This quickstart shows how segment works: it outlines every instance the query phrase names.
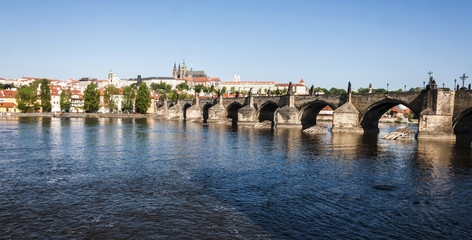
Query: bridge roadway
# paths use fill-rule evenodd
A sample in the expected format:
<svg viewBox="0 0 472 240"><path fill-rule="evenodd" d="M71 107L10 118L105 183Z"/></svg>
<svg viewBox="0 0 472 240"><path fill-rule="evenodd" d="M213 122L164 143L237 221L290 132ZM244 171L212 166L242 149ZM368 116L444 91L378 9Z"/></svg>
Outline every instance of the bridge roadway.
<svg viewBox="0 0 472 240"><path fill-rule="evenodd" d="M444 90L429 86L420 92L398 92L357 94L305 95L265 96L252 96L236 98L201 99L173 101L163 101L155 103L156 112L160 117L169 119L206 122L210 123L231 121L238 124L255 124L269 119L277 128L286 127L292 127L305 128L316 125L316 117L324 107L329 106L334 110L332 131L351 132L378 131L378 121L385 112L400 103L411 109L418 121L418 138L455 139L454 133L459 134L472 133L472 91L466 90Z"/></svg>

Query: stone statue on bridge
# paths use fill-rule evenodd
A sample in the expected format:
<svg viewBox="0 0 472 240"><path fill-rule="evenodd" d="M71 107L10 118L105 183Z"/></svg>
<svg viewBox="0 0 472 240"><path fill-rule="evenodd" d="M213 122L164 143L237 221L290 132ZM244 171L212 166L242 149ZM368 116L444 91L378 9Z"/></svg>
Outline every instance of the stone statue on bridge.
<svg viewBox="0 0 472 240"><path fill-rule="evenodd" d="M430 76L429 83L427 87L427 89L437 89L437 85L435 80L434 80L432 76Z"/></svg>

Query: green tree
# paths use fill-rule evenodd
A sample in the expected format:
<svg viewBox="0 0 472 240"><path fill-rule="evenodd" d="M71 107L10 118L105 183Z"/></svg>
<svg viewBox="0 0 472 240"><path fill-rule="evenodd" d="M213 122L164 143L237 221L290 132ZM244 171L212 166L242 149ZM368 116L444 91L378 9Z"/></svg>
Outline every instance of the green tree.
<svg viewBox="0 0 472 240"><path fill-rule="evenodd" d="M190 89L188 85L185 83L181 83L179 84L175 87L179 90L188 90Z"/></svg>
<svg viewBox="0 0 472 240"><path fill-rule="evenodd" d="M373 89L373 93L387 93L387 90L382 88L378 88L380 89Z"/></svg>
<svg viewBox="0 0 472 240"><path fill-rule="evenodd" d="M345 94L348 92L344 89L333 88L335 87L331 88L328 92L328 94Z"/></svg>
<svg viewBox="0 0 472 240"><path fill-rule="evenodd" d="M136 112L140 113L145 114L149 108L151 104L150 90L149 89L145 83L142 83L139 87L137 93L135 106L136 110Z"/></svg>
<svg viewBox="0 0 472 240"><path fill-rule="evenodd" d="M152 83L150 86L150 88L156 92L158 92L158 90L165 90L162 92L168 92L172 89L172 85L166 83L161 81L159 84L155 83ZM185 84L184 82L185 86L189 87Z"/></svg>
<svg viewBox="0 0 472 240"><path fill-rule="evenodd" d="M274 93L274 95L280 95L281 94L281 90L278 88L277 88Z"/></svg>
<svg viewBox="0 0 472 240"><path fill-rule="evenodd" d="M397 117L397 120L396 118L395 123L402 123L403 122L403 118L399 117Z"/></svg>
<svg viewBox="0 0 472 240"><path fill-rule="evenodd" d="M221 93L226 93L227 89L225 85L221 90Z"/></svg>
<svg viewBox="0 0 472 240"><path fill-rule="evenodd" d="M362 94L367 93L369 92L369 88L359 88L358 91L358 93Z"/></svg>
<svg viewBox="0 0 472 240"><path fill-rule="evenodd" d="M42 81L41 79L35 79L30 85L35 87L37 90L37 88L39 85L40 83L41 85Z"/></svg>
<svg viewBox="0 0 472 240"><path fill-rule="evenodd" d="M69 112L69 110L71 107L71 93L70 89L67 89L62 91L60 97L60 107L61 109L67 111L65 112Z"/></svg>
<svg viewBox="0 0 472 240"><path fill-rule="evenodd" d="M122 111L126 113L132 113L134 110L134 104L136 96L136 94L134 90L131 86L127 86L123 88L123 94L122 107Z"/></svg>
<svg viewBox="0 0 472 240"><path fill-rule="evenodd" d="M151 83L150 86L150 87L153 91L157 92L159 88L158 89L159 84L155 83Z"/></svg>
<svg viewBox="0 0 472 240"><path fill-rule="evenodd" d="M314 88L314 92L315 94L319 92L322 92L326 94L329 92L326 88L316 87L318 88Z"/></svg>
<svg viewBox="0 0 472 240"><path fill-rule="evenodd" d="M42 79L41 82L40 93L41 91L41 102L42 112L51 112L52 107L51 100L50 90L49 83L47 79Z"/></svg>
<svg viewBox="0 0 472 240"><path fill-rule="evenodd" d="M231 87L230 92L231 94L235 94L236 90L235 92L235 87Z"/></svg>
<svg viewBox="0 0 472 240"><path fill-rule="evenodd" d="M84 108L86 112L90 113L94 113L98 111L99 107L100 91L97 90L97 87L95 83L90 83L87 87L84 93Z"/></svg>
<svg viewBox="0 0 472 240"><path fill-rule="evenodd" d="M6 90L8 88L15 88L14 84L4 84L0 83L0 90Z"/></svg>
<svg viewBox="0 0 472 240"><path fill-rule="evenodd" d="M110 84L106 86L104 92L104 104L107 109L109 109L110 112L115 112L113 111L118 110L117 104L115 102L112 97L114 95L118 95L120 92L120 90L113 85L111 84Z"/></svg>
<svg viewBox="0 0 472 240"><path fill-rule="evenodd" d="M177 100L178 94L179 93L175 90L173 90L169 92L167 96L169 98L167 99L173 101Z"/></svg>
<svg viewBox="0 0 472 240"><path fill-rule="evenodd" d="M413 115L409 113L404 113L404 117L408 118L408 121L411 122L412 122Z"/></svg>
<svg viewBox="0 0 472 240"><path fill-rule="evenodd" d="M18 94L15 96L19 110L23 112L31 112L39 107L39 103L38 105L37 100L38 99L36 91L36 87L32 85L26 87L22 87L18 89Z"/></svg>
<svg viewBox="0 0 472 240"><path fill-rule="evenodd" d="M200 93L202 91L206 91L204 89L205 87L203 85L199 84L200 85L195 85L194 88L196 93Z"/></svg>

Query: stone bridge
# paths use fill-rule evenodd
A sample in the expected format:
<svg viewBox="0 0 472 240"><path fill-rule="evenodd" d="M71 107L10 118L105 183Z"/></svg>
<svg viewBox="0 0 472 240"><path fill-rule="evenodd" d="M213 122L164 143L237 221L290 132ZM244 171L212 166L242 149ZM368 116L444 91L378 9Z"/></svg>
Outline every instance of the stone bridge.
<svg viewBox="0 0 472 240"><path fill-rule="evenodd" d="M157 114L164 118L169 119L215 123L231 122L239 124L255 124L269 119L276 128L291 127L305 128L316 125L316 117L324 107L329 106L334 110L332 131L345 132L355 132L378 131L378 121L384 113L398 104L402 104L410 108L419 121L418 132L418 138L455 138L454 133L472 133L472 92L468 90L460 90L456 91L439 89L437 87L428 85L426 89L419 92L400 92L357 94L351 93L335 95L294 95L290 94L283 96L262 96L258 97L252 96L237 98L199 99L191 100L169 101L156 102L155 105Z"/></svg>

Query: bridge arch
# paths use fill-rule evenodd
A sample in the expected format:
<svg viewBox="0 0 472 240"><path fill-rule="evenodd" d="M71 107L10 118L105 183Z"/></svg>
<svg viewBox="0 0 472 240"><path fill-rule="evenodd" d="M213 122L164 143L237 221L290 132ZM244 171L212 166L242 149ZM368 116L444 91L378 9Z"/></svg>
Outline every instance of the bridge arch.
<svg viewBox="0 0 472 240"><path fill-rule="evenodd" d="M210 103L206 103L203 107L202 109L203 121L205 123L206 123L209 117L209 109L214 105Z"/></svg>
<svg viewBox="0 0 472 240"><path fill-rule="evenodd" d="M187 109L192 106L190 103L186 103L182 106L183 117L186 121L187 118Z"/></svg>
<svg viewBox="0 0 472 240"><path fill-rule="evenodd" d="M238 110L244 106L241 103L237 102L232 102L226 109L226 117L232 119L233 124L234 123L237 123L238 119Z"/></svg>
<svg viewBox="0 0 472 240"><path fill-rule="evenodd" d="M259 122L262 122L268 120L272 122L273 125L274 123L274 117L275 113L278 108L278 104L272 101L268 101L268 102L263 103L259 108L256 114L256 116Z"/></svg>
<svg viewBox="0 0 472 240"><path fill-rule="evenodd" d="M453 120L453 125L454 133L457 134L471 134L472 132L472 108L468 108L460 112Z"/></svg>
<svg viewBox="0 0 472 240"><path fill-rule="evenodd" d="M410 107L408 103L399 100L393 99L384 99L371 105L367 108L366 112L362 115L360 120L360 124L364 131L371 132L377 132L379 131L378 127L378 123L383 114L387 112L390 109L400 104L405 106L413 111L414 116L418 116L420 114L414 110Z"/></svg>
<svg viewBox="0 0 472 240"><path fill-rule="evenodd" d="M330 104L324 101L320 100L315 100L315 101L307 103L308 104L304 105L300 111L299 116L300 121L304 129L312 126L316 125L317 117L321 110L327 106L331 107L334 111L335 108Z"/></svg>

